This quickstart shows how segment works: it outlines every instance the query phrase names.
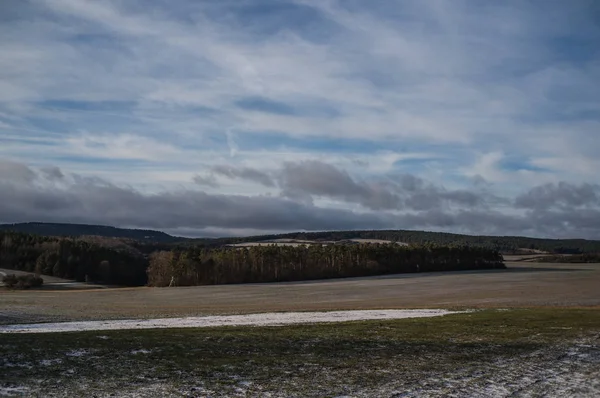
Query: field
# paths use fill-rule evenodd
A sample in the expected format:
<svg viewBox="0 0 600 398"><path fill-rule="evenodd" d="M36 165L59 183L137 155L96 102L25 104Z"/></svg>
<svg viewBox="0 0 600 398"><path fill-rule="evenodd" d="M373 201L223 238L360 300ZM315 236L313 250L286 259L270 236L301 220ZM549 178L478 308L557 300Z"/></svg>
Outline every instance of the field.
<svg viewBox="0 0 600 398"><path fill-rule="evenodd" d="M508 270L452 272L271 284L208 286L181 288L110 288L88 289L47 287L36 291L0 291L0 324L60 321L145 318L262 313L280 311L364 310L417 308L470 310L440 317L279 326L148 329L0 335L0 394L37 396L267 396L278 397L297 396L415 397L420 396L598 396L600 389L600 264L552 264L507 262Z"/></svg>
<svg viewBox="0 0 600 398"><path fill-rule="evenodd" d="M433 318L277 327L230 327L199 329L168 329L36 334L34 340L28 334L4 334L0 347L3 363L0 391L38 396L120 396L143 397L180 396L190 397L219 396L269 396L273 397L338 396L376 397L463 396L596 396L600 391L600 313L596 310L532 309L526 310L488 310Z"/></svg>
<svg viewBox="0 0 600 398"><path fill-rule="evenodd" d="M62 289L49 288L36 291L0 291L0 324L71 320L145 318L270 312L277 311L305 311L412 308L497 308L550 306L555 307L600 306L600 264L555 264L507 262L508 270L496 270L397 275L304 282L186 287L171 289L166 288Z"/></svg>

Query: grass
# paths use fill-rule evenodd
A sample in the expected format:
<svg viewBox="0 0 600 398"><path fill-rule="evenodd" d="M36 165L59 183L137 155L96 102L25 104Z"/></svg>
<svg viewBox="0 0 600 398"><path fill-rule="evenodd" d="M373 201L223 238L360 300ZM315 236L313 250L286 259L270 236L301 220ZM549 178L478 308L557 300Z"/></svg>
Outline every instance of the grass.
<svg viewBox="0 0 600 398"><path fill-rule="evenodd" d="M523 309L519 310L488 310L435 318L428 318L277 327L226 327L202 329L155 329L43 334L3 334L0 342L0 357L5 360L0 373L0 385L26 386L41 396L50 396L59 388L74 395L107 395L112 391L127 392L144 391L143 396L181 395L202 396L208 392L215 396L252 396L270 393L279 396L332 396L369 391L382 393L382 386L422 387L423 380L435 380L461 372L473 379L479 371L492 372L491 364L536 358L532 366L536 366L580 338L600 338L600 311L581 309Z"/></svg>

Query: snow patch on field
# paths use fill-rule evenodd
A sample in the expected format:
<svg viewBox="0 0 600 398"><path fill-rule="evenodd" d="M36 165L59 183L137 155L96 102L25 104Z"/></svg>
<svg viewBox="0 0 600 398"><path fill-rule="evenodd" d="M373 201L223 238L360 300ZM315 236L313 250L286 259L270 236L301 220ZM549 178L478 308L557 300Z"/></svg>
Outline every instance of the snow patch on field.
<svg viewBox="0 0 600 398"><path fill-rule="evenodd" d="M0 333L38 333L61 332L88 331L134 329L175 328L232 326L279 326L293 324L341 322L369 320L384 320L441 316L461 312L438 309L430 309L426 310L381 310L310 312L292 312L239 315L152 319L138 320L116 320L92 321L6 325L0 327Z"/></svg>
<svg viewBox="0 0 600 398"><path fill-rule="evenodd" d="M53 365L62 363L62 359L57 358L57 359L49 359L40 360L40 362L39 362L41 366L51 366Z"/></svg>
<svg viewBox="0 0 600 398"><path fill-rule="evenodd" d="M132 349L131 354L137 355L135 354L149 354L153 351L146 349L139 349L137 350L133 350Z"/></svg>
<svg viewBox="0 0 600 398"><path fill-rule="evenodd" d="M78 350L73 350L66 353L65 354L66 356L71 357L81 357L89 354L88 350L80 349Z"/></svg>
<svg viewBox="0 0 600 398"><path fill-rule="evenodd" d="M1 386L0 384L0 396L9 396L7 397L21 396L25 395L29 390L29 388L23 386L9 385Z"/></svg>
<svg viewBox="0 0 600 398"><path fill-rule="evenodd" d="M355 239L350 239L351 242L359 243L378 244L395 244L403 246L408 246L408 244L403 242L392 241L388 240L374 239L354 238Z"/></svg>
<svg viewBox="0 0 600 398"><path fill-rule="evenodd" d="M542 349L527 355L511 357L483 364L479 363L476 367L458 368L451 372L447 372L442 375L423 375L422 379L412 385L406 385L401 388L403 392L399 395L397 386L393 386L394 390L384 385L377 390L366 393L362 396L392 396L416 398L423 396L486 397L506 397L511 396L534 397L595 397L600 396L600 346L582 340L569 347L554 347Z"/></svg>

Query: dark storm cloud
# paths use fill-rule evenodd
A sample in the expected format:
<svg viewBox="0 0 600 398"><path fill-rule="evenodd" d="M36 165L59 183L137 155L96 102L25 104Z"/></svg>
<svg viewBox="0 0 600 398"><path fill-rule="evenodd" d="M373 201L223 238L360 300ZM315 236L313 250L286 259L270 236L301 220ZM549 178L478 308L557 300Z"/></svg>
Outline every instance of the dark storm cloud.
<svg viewBox="0 0 600 398"><path fill-rule="evenodd" d="M406 208L417 210L426 210L437 209L451 205L467 207L471 208L485 206L488 201L495 201L494 197L478 191L458 190L447 190L442 187L436 186L418 177L407 174L391 176L391 183L396 193L403 197Z"/></svg>
<svg viewBox="0 0 600 398"><path fill-rule="evenodd" d="M467 206L474 207L482 204L484 200L481 195L465 190L453 190L455 191L442 192L441 197L451 202L458 203Z"/></svg>
<svg viewBox="0 0 600 398"><path fill-rule="evenodd" d="M358 180L345 171L322 161L311 160L298 162L286 162L280 170L269 173L249 168L236 168L232 166L218 166L211 169L212 173L223 175L229 178L237 178L255 182L271 187L278 186L281 190L281 196L311 204L313 197L325 197L349 203L358 204L369 210L412 210L423 211L452 206L465 207L485 207L488 202L496 202L500 199L477 191L459 190L448 190L430 183L418 177L407 174L396 175L387 180L380 179L369 181Z"/></svg>
<svg viewBox="0 0 600 398"><path fill-rule="evenodd" d="M211 170L214 174L218 174L233 179L240 179L252 181L258 183L267 187L274 187L275 184L272 178L266 173L253 168L246 167L238 168L230 166L224 165L219 165L211 168Z"/></svg>
<svg viewBox="0 0 600 398"><path fill-rule="evenodd" d="M445 212L441 210L430 210L401 216L402 223L415 227L427 229L441 229L464 233L488 234L492 235L501 234L514 234L535 233L535 225L531 224L525 217L515 216L511 216L494 211L468 210L461 210L454 213Z"/></svg>
<svg viewBox="0 0 600 398"><path fill-rule="evenodd" d="M600 185L588 184L575 185L565 182L561 182L557 184L547 184L536 187L524 194L517 197L514 202L517 207L532 209L545 209L562 206L571 207L594 206L600 204Z"/></svg>
<svg viewBox="0 0 600 398"><path fill-rule="evenodd" d="M391 177L389 180L363 181L355 179L346 172L326 163L318 161L305 161L294 163L286 163L279 175L279 184L285 196L292 197L300 197L306 195L327 197L351 203L356 203L372 210L418 210L422 211L436 209L451 205L469 207L479 207L485 205L489 196L479 192L473 192L465 190L447 190L441 187L435 186L416 176L405 174Z"/></svg>
<svg viewBox="0 0 600 398"><path fill-rule="evenodd" d="M396 209L401 208L401 201L399 197L381 185L356 181L346 172L326 163L318 161L286 162L279 175L279 182L283 195L293 198L306 195L327 197L352 203L358 203L371 210Z"/></svg>
<svg viewBox="0 0 600 398"><path fill-rule="evenodd" d="M402 212L378 211L357 212L316 206L311 203L280 196L254 196L211 194L194 190L184 190L151 194L139 192L132 188L119 186L100 178L63 173L57 169L36 170L16 162L0 162L0 222L22 222L26 221L87 223L169 230L233 230L274 231L356 229L421 229L496 235L531 235L535 236L600 238L600 206L597 201L596 186L590 185L577 186L565 183L535 188L511 201L529 207L520 210L500 211L496 208L471 206L487 199L483 194L466 191L447 191L413 176L398 176L391 185L374 186L354 179L343 171L322 163L305 163L287 164L280 178L282 187L316 195L333 197L373 206L380 199L378 189L394 201L403 196L406 202L421 201L420 205L407 205ZM466 207L452 210L439 204L445 201L459 202ZM572 206L554 206L558 203Z"/></svg>
<svg viewBox="0 0 600 398"><path fill-rule="evenodd" d="M343 210L327 209L298 203L285 198L264 196L214 195L198 191L163 192L156 194L144 194L130 188L118 187L105 180L72 175L64 185L49 184L44 174L38 175L32 170L25 166L14 169L19 171L19 184L0 179L0 221L5 222L38 221L57 222L77 222L135 226L154 228L203 228L207 227L269 229L286 230L380 228L391 227L392 223L382 215L371 213L359 213ZM22 174L32 177L29 181L21 178Z"/></svg>
<svg viewBox="0 0 600 398"><path fill-rule="evenodd" d="M398 186L402 190L408 192L416 192L423 189L425 185L425 181L422 179L412 175L408 174L403 174L395 177L393 180Z"/></svg>
<svg viewBox="0 0 600 398"><path fill-rule="evenodd" d="M33 181L36 177L36 173L30 169L30 168L23 164L7 160L0 159L0 181L7 182L29 182Z"/></svg>
<svg viewBox="0 0 600 398"><path fill-rule="evenodd" d="M219 187L219 185L213 175L203 176L197 175L193 177L193 182L201 186L207 186L215 188Z"/></svg>
<svg viewBox="0 0 600 398"><path fill-rule="evenodd" d="M41 174L47 179L50 180L60 180L64 178L64 175L60 169L61 168L59 168L55 166L51 166L53 167L48 167L40 169Z"/></svg>

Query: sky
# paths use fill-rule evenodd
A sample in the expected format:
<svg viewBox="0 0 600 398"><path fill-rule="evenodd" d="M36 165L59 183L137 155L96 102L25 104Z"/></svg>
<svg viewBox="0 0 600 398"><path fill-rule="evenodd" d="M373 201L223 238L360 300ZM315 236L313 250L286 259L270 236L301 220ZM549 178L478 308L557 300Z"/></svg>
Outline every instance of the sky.
<svg viewBox="0 0 600 398"><path fill-rule="evenodd" d="M182 236L221 236L267 234L277 232L352 229L410 229L478 234L600 239L600 4L593 0L474 1L412 0L398 1L376 0L105 0L1 0L0 11L0 222L72 222L155 229Z"/></svg>

